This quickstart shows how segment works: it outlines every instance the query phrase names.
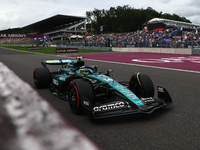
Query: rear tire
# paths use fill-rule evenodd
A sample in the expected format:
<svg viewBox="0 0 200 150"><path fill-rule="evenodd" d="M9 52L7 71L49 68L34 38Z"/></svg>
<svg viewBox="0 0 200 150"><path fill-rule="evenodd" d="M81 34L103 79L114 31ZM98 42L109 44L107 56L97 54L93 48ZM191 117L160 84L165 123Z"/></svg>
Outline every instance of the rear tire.
<svg viewBox="0 0 200 150"><path fill-rule="evenodd" d="M82 114L84 110L84 112L89 113L88 115L90 115L92 110L91 109L94 105L94 92L93 88L91 84L88 80L82 79L76 79L71 81L68 87L68 98L70 107L73 113L78 114ZM85 103L87 104L83 104L84 103ZM82 106L84 105L84 107Z"/></svg>
<svg viewBox="0 0 200 150"><path fill-rule="evenodd" d="M40 67L42 68L35 68L33 72L33 78L34 84L36 88L48 88L50 84L51 80L50 73L48 69L49 68Z"/></svg>
<svg viewBox="0 0 200 150"><path fill-rule="evenodd" d="M130 90L134 93L140 98L141 97L153 97L154 95L154 86L152 80L145 74L136 73L134 74L133 74L130 80L129 87Z"/></svg>

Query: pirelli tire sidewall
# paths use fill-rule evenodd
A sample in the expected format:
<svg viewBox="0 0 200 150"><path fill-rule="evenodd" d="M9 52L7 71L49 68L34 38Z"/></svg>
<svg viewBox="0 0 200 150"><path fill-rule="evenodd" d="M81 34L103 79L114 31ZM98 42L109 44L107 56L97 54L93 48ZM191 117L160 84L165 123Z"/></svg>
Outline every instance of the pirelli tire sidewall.
<svg viewBox="0 0 200 150"><path fill-rule="evenodd" d="M139 84L138 80L137 79L137 74L139 73L135 73L131 76L129 84L129 88L136 96L140 97L142 89L142 88Z"/></svg>
<svg viewBox="0 0 200 150"><path fill-rule="evenodd" d="M34 84L36 88L48 88L50 84L51 80L51 76L48 68L42 67L38 68L35 68L33 72L33 78Z"/></svg>
<svg viewBox="0 0 200 150"><path fill-rule="evenodd" d="M140 98L141 97L153 97L154 95L154 85L152 81L148 75L144 74L137 72L139 73L134 73L131 77L129 85L129 89L134 93Z"/></svg>
<svg viewBox="0 0 200 150"><path fill-rule="evenodd" d="M68 94L69 104L71 109L73 113L77 114L81 114L84 113L90 116L90 117L94 116L92 114L92 109L94 106L94 90L92 85L90 81L86 79L80 78L82 79L75 79L71 81L68 87ZM76 92L76 96L77 100L76 105L72 104L72 99L70 91L73 89L71 88L74 88Z"/></svg>
<svg viewBox="0 0 200 150"><path fill-rule="evenodd" d="M151 79L148 75L144 74L140 74L139 76L141 84L143 90L142 97L146 98L149 97L154 97L154 85Z"/></svg>

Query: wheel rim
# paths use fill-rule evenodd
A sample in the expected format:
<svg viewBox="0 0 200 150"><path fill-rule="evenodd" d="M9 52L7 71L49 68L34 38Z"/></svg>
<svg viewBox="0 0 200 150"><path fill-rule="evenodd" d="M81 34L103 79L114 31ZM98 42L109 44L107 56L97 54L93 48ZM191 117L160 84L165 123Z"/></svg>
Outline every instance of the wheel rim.
<svg viewBox="0 0 200 150"><path fill-rule="evenodd" d="M79 107L79 96L78 91L76 86L74 86L70 89L69 94L69 100L70 106L73 112L76 112L78 107Z"/></svg>
<svg viewBox="0 0 200 150"><path fill-rule="evenodd" d="M38 74L36 69L35 69L33 74L33 78L35 86L38 87Z"/></svg>

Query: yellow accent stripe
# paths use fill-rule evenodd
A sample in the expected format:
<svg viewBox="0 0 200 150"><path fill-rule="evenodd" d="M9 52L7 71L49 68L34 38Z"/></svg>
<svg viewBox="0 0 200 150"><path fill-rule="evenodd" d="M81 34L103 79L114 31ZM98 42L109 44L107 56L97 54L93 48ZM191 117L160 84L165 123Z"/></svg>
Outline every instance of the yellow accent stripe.
<svg viewBox="0 0 200 150"><path fill-rule="evenodd" d="M81 56L79 57L75 57L76 59L80 59L85 58Z"/></svg>
<svg viewBox="0 0 200 150"><path fill-rule="evenodd" d="M114 91L115 93L125 98L128 98L118 92Z"/></svg>
<svg viewBox="0 0 200 150"><path fill-rule="evenodd" d="M141 87L141 83L139 79L139 75L140 73L138 71L137 75L137 79Z"/></svg>

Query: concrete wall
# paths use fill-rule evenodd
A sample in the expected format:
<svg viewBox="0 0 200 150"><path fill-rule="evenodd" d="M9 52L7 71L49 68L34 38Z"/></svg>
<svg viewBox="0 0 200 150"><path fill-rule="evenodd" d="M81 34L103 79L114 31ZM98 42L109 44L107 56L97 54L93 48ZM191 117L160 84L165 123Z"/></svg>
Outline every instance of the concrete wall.
<svg viewBox="0 0 200 150"><path fill-rule="evenodd" d="M80 46L64 45L48 45L51 47L59 47L74 48L83 49L100 50L110 51L119 52L139 52L156 53L161 53L178 54L186 54L190 55L194 54L192 52L192 48L148 48L128 47L122 48L124 47L104 47L88 46ZM200 54L200 50L198 49L197 51L196 49L196 53ZM25 45L20 45L23 46ZM27 44L26 46L28 46Z"/></svg>
<svg viewBox="0 0 200 150"><path fill-rule="evenodd" d="M187 54L191 55L192 53L192 49L180 48L135 48L137 47L131 48L124 48L112 47L112 51L119 52L141 52L156 53L163 53L178 54Z"/></svg>
<svg viewBox="0 0 200 150"><path fill-rule="evenodd" d="M140 52L157 53L162 53L179 54L187 54L191 55L192 53L192 49L186 48L145 48L129 47L124 47L126 48L119 47L121 48L117 47L103 47L87 46L70 46L66 45L68 46L63 45L65 46L57 45L51 45L53 48L53 46L73 48L84 49L101 50L111 51L118 52Z"/></svg>
<svg viewBox="0 0 200 150"><path fill-rule="evenodd" d="M76 129L71 126L60 114L28 84L22 80L10 70L2 63L0 61L0 149L3 150L81 150L95 150L99 149L86 137Z"/></svg>
<svg viewBox="0 0 200 150"><path fill-rule="evenodd" d="M72 48L85 49L98 50L103 50L108 51L112 49L109 47L104 47L90 46L80 46L66 45L50 45L50 47L61 47Z"/></svg>

